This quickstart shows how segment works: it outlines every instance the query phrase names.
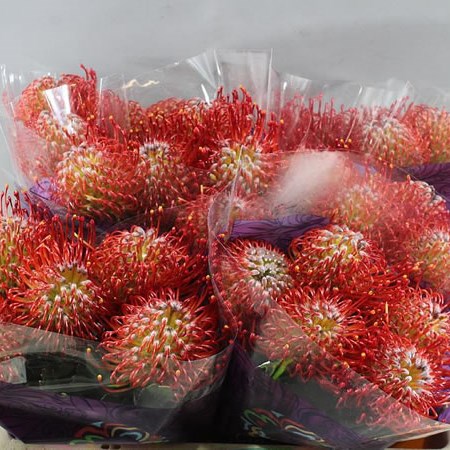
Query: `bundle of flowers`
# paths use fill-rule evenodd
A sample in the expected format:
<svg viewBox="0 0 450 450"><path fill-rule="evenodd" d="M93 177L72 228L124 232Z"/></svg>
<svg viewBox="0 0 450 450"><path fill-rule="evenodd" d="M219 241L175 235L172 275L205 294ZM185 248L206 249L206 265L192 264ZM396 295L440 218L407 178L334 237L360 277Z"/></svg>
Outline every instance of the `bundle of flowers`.
<svg viewBox="0 0 450 450"><path fill-rule="evenodd" d="M28 336L33 327L38 350L26 341L9 345L1 355L5 365L2 423L14 435L26 441L64 442L91 439L140 442L202 440L211 439L220 388L226 370L233 333L232 322L215 298L208 270L207 249L207 212L213 195L233 180L243 159L256 171L260 153L277 152L277 124L266 124L267 116L243 88L226 95L220 88L211 103L200 100L171 98L145 106L133 100L125 100L118 92L98 90L95 71L85 69L86 77L75 75L45 76L31 82L11 104L11 147L23 191L12 198L3 193L2 231L4 280L0 308L1 321L8 333ZM32 421L20 403L10 404L11 392L17 397L34 396L49 407ZM46 424L62 407L67 417L49 434ZM248 186L264 182L263 170L248 180ZM91 415L75 411L80 400L86 403ZM56 409L55 394L71 394ZM52 341L66 341L70 336L77 344L52 345ZM19 360L22 364L20 373L14 374ZM78 357L77 364L67 362Z"/></svg>
<svg viewBox="0 0 450 450"><path fill-rule="evenodd" d="M438 420L446 422L450 380L448 366L450 314L448 310L448 254L449 212L444 199L427 183L410 179L393 180L391 172L362 162L360 157L336 151L301 151L268 155L266 159L272 181L268 187L249 196L237 183L232 191L223 193L216 200L210 213L211 243L210 258L218 295L233 312L240 326L226 388L239 394L228 401L224 424L240 440L263 438L299 445L311 442L324 446L343 448L382 448L400 439L441 429Z"/></svg>
<svg viewBox="0 0 450 450"><path fill-rule="evenodd" d="M82 67L84 74L3 75L7 119L3 123L15 168L16 194L2 193L0 256L0 329L0 424L25 442L81 442L85 441L130 442L225 440L269 439L286 443L356 448L382 447L401 438L440 431L447 416L448 367L449 221L446 198L447 112L390 90L343 84L332 89L336 98L327 99L326 86L272 71L269 52L211 52L131 80L116 75L99 80L94 70ZM338 107L340 92L347 100Z"/></svg>

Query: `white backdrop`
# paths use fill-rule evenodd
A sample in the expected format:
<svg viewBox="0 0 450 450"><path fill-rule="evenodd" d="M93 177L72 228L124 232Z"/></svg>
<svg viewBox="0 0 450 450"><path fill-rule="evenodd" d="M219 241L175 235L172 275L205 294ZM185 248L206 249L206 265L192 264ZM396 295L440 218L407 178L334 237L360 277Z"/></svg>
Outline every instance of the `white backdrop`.
<svg viewBox="0 0 450 450"><path fill-rule="evenodd" d="M0 64L5 63L13 69L53 69L57 71L77 71L80 63L96 68L100 75L116 72L135 74L200 53L210 47L259 49L274 48L274 66L279 70L303 75L310 78L353 79L361 81L385 80L392 77L435 85L450 87L450 1L444 0L248 0L0 0ZM0 168L9 171L6 147L0 135ZM4 182L5 176L0 170L0 187Z"/></svg>

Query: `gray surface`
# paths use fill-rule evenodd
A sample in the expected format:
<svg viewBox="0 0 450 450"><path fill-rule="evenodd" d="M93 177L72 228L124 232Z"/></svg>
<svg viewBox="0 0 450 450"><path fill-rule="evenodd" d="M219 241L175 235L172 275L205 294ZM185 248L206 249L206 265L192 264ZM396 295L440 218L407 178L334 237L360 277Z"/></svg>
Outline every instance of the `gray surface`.
<svg viewBox="0 0 450 450"><path fill-rule="evenodd" d="M354 79L362 81L384 80L391 77L443 86L450 86L450 2L445 0L426 1L396 0L316 0L312 1L288 0L84 0L71 1L50 0L0 0L0 63L6 63L13 68L35 69L50 68L60 71L76 71L80 62L96 68L100 74L123 71L133 74L197 54L210 47L235 48L274 48L274 64L278 70L300 74L309 78ZM7 181L10 168L3 139L0 140L0 185Z"/></svg>
<svg viewBox="0 0 450 450"><path fill-rule="evenodd" d="M1 0L0 37L0 60L20 66L26 64L53 66L66 70L75 69L80 62L97 67L101 72L120 71L124 65L134 72L199 53L207 47L274 48L276 65L282 71L301 72L308 77L383 79L393 76L450 85L450 67L448 63L450 34L450 1L342 0L317 0L313 1L289 0L84 0L71 1L49 0L7 1Z"/></svg>

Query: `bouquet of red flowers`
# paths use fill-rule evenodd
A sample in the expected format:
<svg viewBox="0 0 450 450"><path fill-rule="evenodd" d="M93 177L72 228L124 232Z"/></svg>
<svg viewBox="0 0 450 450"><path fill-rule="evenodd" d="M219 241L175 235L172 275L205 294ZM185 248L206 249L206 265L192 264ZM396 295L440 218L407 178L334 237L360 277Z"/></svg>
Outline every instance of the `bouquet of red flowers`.
<svg viewBox="0 0 450 450"><path fill-rule="evenodd" d="M3 254L0 320L8 338L0 356L3 367L0 401L4 406L0 421L13 435L25 441L69 442L93 439L118 442L193 441L211 440L221 384L225 374L234 335L233 319L215 298L208 270L207 249L207 214L211 198L233 180L240 164L241 144L253 153L256 142L263 142L267 153L275 147L275 135L265 134L266 115L245 89L225 94L223 82L205 89L198 74L195 93L185 90L181 98L175 88L167 99L167 85L173 77L180 83L195 60L146 75L147 81L123 81L123 77L108 77L98 82L94 70L83 68L85 75L43 75L31 81L25 76L5 76L5 103L10 113L5 126L17 172L18 192L11 197L3 193L1 240ZM23 405L31 397L35 405L25 411ZM58 424L49 429L49 419Z"/></svg>
<svg viewBox="0 0 450 450"><path fill-rule="evenodd" d="M235 315L240 327L226 386L234 395L228 395L224 426L239 440L263 438L299 445L309 443L342 448L382 448L399 440L444 429L435 419L446 421L449 386L448 357L450 315L447 308L447 274L439 271L449 257L445 246L434 245L434 239L442 239L448 229L449 214L444 200L424 183L410 180L396 181L351 156L336 152L287 153L267 156L267 167L272 167L272 182L264 189L248 194L237 182L233 190L218 197L210 212L211 266L218 294Z"/></svg>
<svg viewBox="0 0 450 450"><path fill-rule="evenodd" d="M348 448L381 447L402 438L445 430L449 383L447 363L449 315L447 311L449 218L446 199L447 112L415 92L409 84L393 83L380 87L315 82L273 71L270 52L212 51L129 80L117 75L98 79L94 70L82 67L83 74L3 74L4 102L8 112L4 125L15 168L16 193L3 192L1 205L0 350L0 423L13 435L27 442L82 442L88 440L116 442L197 441L221 438L228 440L268 439L295 444L307 443Z"/></svg>
<svg viewBox="0 0 450 450"><path fill-rule="evenodd" d="M355 83L320 83L278 73L271 104L279 119L279 153L264 157L266 181L249 192L238 177L232 189L217 198L210 212L211 264L218 294L235 315L240 327L226 387L238 395L229 395L223 424L236 440L269 439L295 444L310 443L341 448L381 448L398 440L446 429L432 418L446 423L448 416L448 242L449 231L447 157L448 114L444 104L434 107L430 92L416 92L410 84L393 83L382 87L359 86Z"/></svg>

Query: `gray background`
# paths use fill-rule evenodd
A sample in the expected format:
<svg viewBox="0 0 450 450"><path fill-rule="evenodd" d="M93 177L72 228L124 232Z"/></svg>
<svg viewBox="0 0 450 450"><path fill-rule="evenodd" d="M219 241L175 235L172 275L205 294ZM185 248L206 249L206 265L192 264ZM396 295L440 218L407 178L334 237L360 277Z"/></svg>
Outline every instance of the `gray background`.
<svg viewBox="0 0 450 450"><path fill-rule="evenodd" d="M0 0L0 63L6 63L11 69L51 69L57 71L77 71L80 63L96 68L100 75L116 72L135 74L200 53L207 48L246 48L251 49L274 48L274 66L279 70L302 75L309 78L354 79L361 81L376 81L394 77L430 85L450 87L450 0L415 1L411 0L310 0L65 0ZM10 168L5 145L0 135L0 183L0 187L8 177Z"/></svg>

